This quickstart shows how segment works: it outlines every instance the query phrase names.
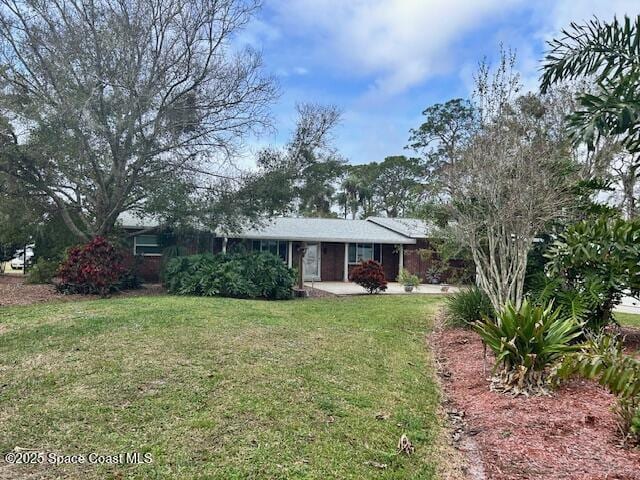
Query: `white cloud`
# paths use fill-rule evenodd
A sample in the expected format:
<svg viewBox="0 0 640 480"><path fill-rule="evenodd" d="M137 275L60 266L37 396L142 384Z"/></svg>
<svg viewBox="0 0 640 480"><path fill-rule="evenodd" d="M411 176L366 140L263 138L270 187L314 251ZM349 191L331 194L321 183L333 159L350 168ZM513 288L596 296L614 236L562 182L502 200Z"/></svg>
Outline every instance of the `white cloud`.
<svg viewBox="0 0 640 480"><path fill-rule="evenodd" d="M547 29L544 33L544 37L547 39L557 34L560 30L569 26L571 22L582 23L591 19L595 16L604 21L610 21L615 14L620 18L625 14L632 16L637 15L640 8L639 0L557 0L549 3L545 2L547 8L545 10L548 16Z"/></svg>
<svg viewBox="0 0 640 480"><path fill-rule="evenodd" d="M420 122L419 112L428 105L454 97L471 94L477 63L485 55L494 59L500 42L517 50L519 70L526 90L537 90L545 41L555 36L572 21L582 22L596 15L606 22L616 15L638 14L638 0L270 0L264 3L264 15L254 28L250 26L244 39L258 48L263 48L286 85L285 96L277 113L279 134L266 143L283 143L294 117L293 106L296 100L315 100L336 103L345 109L345 117L338 136L340 150L356 162L379 160L385 155L402 152L410 128Z"/></svg>
<svg viewBox="0 0 640 480"><path fill-rule="evenodd" d="M388 94L400 93L432 76L449 70L455 66L455 59L451 57L451 48L456 42L461 41L466 33L480 27L494 16L501 15L514 5L521 4L523 0L327 0L284 0L271 5L282 28L311 40L309 48L314 49L313 55L323 62L339 67L350 75L371 76L375 79L372 88Z"/></svg>
<svg viewBox="0 0 640 480"><path fill-rule="evenodd" d="M266 42L273 42L281 38L282 34L276 27L254 17L246 26L237 33L234 39L234 43L236 46L243 47L247 45L251 46L255 48L259 48Z"/></svg>
<svg viewBox="0 0 640 480"><path fill-rule="evenodd" d="M302 76L306 75L310 72L306 67L296 66L292 68L280 68L276 70L276 74L281 77L298 76Z"/></svg>

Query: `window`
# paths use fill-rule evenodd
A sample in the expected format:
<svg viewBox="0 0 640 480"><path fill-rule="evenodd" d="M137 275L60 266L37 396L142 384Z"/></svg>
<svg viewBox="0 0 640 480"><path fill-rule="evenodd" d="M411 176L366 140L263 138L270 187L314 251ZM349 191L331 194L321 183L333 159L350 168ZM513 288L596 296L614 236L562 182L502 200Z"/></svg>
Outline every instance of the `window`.
<svg viewBox="0 0 640 480"><path fill-rule="evenodd" d="M268 252L278 256L284 261L287 261L288 242L284 240L252 240L252 249L255 251Z"/></svg>
<svg viewBox="0 0 640 480"><path fill-rule="evenodd" d="M375 260L382 263L382 250L380 244L366 243L349 243L348 260L349 264L356 264L362 261Z"/></svg>
<svg viewBox="0 0 640 480"><path fill-rule="evenodd" d="M142 235L136 235L134 238L134 255L153 256L158 256L162 254L160 245L158 235L149 235L146 234Z"/></svg>

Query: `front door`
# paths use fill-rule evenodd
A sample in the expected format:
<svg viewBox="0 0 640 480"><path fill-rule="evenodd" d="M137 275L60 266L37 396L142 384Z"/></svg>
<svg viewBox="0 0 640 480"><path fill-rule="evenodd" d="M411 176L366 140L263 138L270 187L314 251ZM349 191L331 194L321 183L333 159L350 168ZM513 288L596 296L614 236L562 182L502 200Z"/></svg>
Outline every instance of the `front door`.
<svg viewBox="0 0 640 480"><path fill-rule="evenodd" d="M308 243L305 255L303 259L303 277L304 281L320 281L320 247L318 243Z"/></svg>

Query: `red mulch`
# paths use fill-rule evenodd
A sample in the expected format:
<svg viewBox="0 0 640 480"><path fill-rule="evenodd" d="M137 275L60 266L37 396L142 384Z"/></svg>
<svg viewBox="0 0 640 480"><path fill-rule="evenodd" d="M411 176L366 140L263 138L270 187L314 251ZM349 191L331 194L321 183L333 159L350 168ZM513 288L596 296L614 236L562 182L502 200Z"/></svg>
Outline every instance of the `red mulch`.
<svg viewBox="0 0 640 480"><path fill-rule="evenodd" d="M636 356L636 357L640 357L640 329L636 328L628 327L621 327L621 335L625 338L624 344L626 353Z"/></svg>
<svg viewBox="0 0 640 480"><path fill-rule="evenodd" d="M442 370L443 384L448 399L457 409L464 412L466 434L476 445L482 461L486 478L497 480L535 479L608 480L640 480L640 448L626 449L621 447L614 416L610 410L615 398L593 382L574 380L560 387L552 397L514 398L489 391L488 377L492 366L489 359L486 375L483 371L483 351L480 339L474 332L463 329L444 329L433 334L432 341Z"/></svg>
<svg viewBox="0 0 640 480"><path fill-rule="evenodd" d="M19 275L0 275L0 307L5 306L27 305L55 300L62 301L90 300L99 298L99 296L93 295L65 295L58 293L53 285L46 285L26 284L23 277ZM140 289L121 292L113 295L118 297L150 295L163 293L163 288L159 285L146 285Z"/></svg>

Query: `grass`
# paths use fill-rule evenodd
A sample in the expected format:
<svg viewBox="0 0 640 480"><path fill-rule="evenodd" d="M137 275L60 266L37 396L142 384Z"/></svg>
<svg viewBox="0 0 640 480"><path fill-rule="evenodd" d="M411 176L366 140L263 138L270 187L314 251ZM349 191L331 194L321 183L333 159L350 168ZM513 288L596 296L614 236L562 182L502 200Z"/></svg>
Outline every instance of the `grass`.
<svg viewBox="0 0 640 480"><path fill-rule="evenodd" d="M0 464L0 477L19 478L33 472L45 478L221 478L384 478L437 479L441 429L437 411L439 398L429 351L425 347L425 335L441 298L418 295L270 302L207 298L147 297L9 308L0 311L0 416L2 423L0 454L19 447L60 454L138 452L153 454L153 463L141 465L80 465L44 466ZM396 455L396 443L403 432L416 445L414 456ZM377 414L389 415L385 420L376 419Z"/></svg>
<svg viewBox="0 0 640 480"><path fill-rule="evenodd" d="M619 312L615 312L614 315L617 321L626 326L636 327L640 328L640 315L638 314L627 313Z"/></svg>

